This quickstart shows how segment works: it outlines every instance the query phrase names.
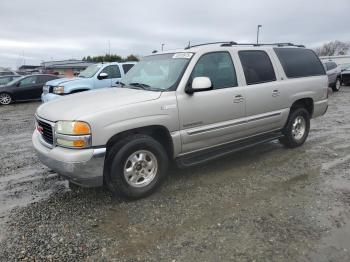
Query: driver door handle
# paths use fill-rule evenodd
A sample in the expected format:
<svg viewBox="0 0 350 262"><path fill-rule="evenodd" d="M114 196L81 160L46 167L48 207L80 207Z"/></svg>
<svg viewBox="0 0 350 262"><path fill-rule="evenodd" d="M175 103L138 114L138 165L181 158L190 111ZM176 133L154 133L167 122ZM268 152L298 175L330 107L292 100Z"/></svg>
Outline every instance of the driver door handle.
<svg viewBox="0 0 350 262"><path fill-rule="evenodd" d="M235 95L234 98L233 102L236 103L240 103L244 101L244 99L242 95Z"/></svg>
<svg viewBox="0 0 350 262"><path fill-rule="evenodd" d="M275 89L277 90L273 90L272 92L272 96L275 97L279 95L279 90Z"/></svg>

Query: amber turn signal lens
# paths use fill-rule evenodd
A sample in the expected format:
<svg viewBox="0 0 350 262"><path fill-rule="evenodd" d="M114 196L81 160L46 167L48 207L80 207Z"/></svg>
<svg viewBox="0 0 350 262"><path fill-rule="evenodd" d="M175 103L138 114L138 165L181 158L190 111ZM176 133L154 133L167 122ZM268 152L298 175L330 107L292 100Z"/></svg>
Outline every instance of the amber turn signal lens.
<svg viewBox="0 0 350 262"><path fill-rule="evenodd" d="M90 128L88 124L83 122L74 122L74 124L73 133L77 135L85 135L90 134Z"/></svg>
<svg viewBox="0 0 350 262"><path fill-rule="evenodd" d="M77 141L73 141L73 146L76 147L85 147L86 144L84 140L75 140Z"/></svg>

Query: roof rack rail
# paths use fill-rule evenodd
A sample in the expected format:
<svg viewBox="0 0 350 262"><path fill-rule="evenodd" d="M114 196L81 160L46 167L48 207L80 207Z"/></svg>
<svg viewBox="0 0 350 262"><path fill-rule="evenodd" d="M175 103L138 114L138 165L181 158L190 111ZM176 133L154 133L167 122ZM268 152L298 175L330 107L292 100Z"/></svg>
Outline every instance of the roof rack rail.
<svg viewBox="0 0 350 262"><path fill-rule="evenodd" d="M236 42L232 41L220 41L218 42L212 42L200 44L194 45L189 45L186 47L185 48L185 49L189 49L195 47L203 46L205 45L220 44L225 45L223 44L230 45L237 44Z"/></svg>
<svg viewBox="0 0 350 262"><path fill-rule="evenodd" d="M222 47L233 46L235 45L240 46L238 45L245 46L276 46L281 47L288 46L292 46L304 48L306 47L303 45L296 45L292 43L286 42L288 43L239 43L232 41L223 41L221 42L214 42L199 44L185 47L185 49L189 49L193 47L197 47L202 46L216 44L221 44Z"/></svg>

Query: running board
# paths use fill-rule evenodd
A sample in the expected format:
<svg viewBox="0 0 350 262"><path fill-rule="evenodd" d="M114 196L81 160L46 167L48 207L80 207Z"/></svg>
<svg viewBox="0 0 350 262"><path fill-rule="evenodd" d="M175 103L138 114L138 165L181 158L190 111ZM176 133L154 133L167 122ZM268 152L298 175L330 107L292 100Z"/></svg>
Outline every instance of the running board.
<svg viewBox="0 0 350 262"><path fill-rule="evenodd" d="M226 155L242 150L280 138L283 136L281 132L275 132L273 133L265 134L226 144L212 148L184 155L177 158L176 159L177 166L180 168L184 168L202 164L203 163L220 158Z"/></svg>

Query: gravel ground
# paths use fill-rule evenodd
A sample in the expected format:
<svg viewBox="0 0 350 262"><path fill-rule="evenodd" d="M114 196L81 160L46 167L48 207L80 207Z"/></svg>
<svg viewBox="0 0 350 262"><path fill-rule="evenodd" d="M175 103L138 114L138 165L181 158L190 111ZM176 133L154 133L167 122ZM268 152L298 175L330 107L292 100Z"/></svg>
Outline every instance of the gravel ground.
<svg viewBox="0 0 350 262"><path fill-rule="evenodd" d="M183 170L171 168L169 177L159 192L146 199L130 202L115 198L103 189L79 189L72 192L68 187L68 183L39 163L31 145L31 135L33 128L33 115L39 103L25 103L0 107L0 234L0 261L71 261L76 260L99 261L350 261L350 113L350 87L343 87L342 91L331 96L329 110L325 116L312 121L312 129L305 145L294 150L286 149L276 142L261 145L202 166Z"/></svg>

